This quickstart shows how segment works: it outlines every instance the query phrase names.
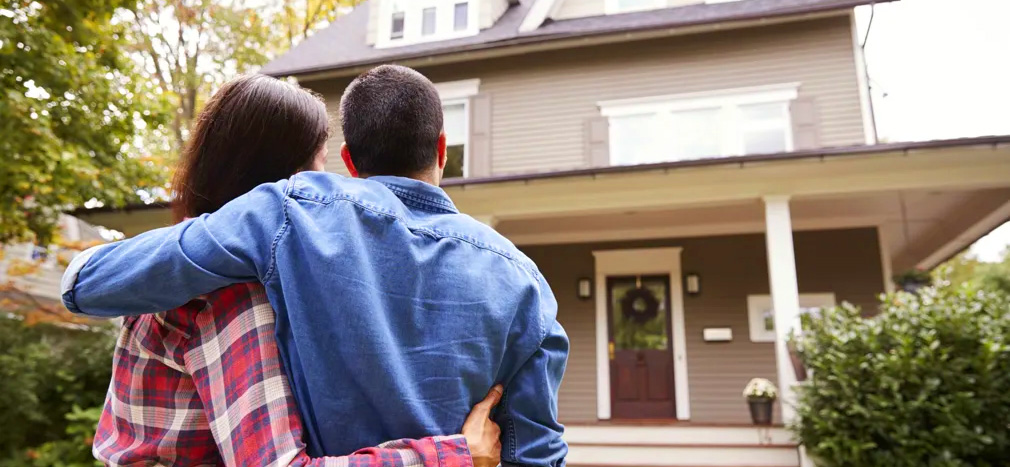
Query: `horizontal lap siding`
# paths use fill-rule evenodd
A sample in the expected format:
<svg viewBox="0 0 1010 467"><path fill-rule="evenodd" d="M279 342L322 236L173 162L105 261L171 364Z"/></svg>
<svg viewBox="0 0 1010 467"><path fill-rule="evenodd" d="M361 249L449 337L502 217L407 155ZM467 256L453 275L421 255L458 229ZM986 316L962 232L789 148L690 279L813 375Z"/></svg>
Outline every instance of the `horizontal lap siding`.
<svg viewBox="0 0 1010 467"><path fill-rule="evenodd" d="M665 95L794 82L801 82L800 97L814 100L822 146L856 145L865 141L848 17L836 17L798 23L523 55L418 69L436 82L480 78L480 92L491 98L491 175L544 172L589 167L585 136L586 120L599 115L598 101ZM349 79L307 83L324 94L334 116L341 92ZM343 170L334 149L339 148L340 134L335 131L329 167Z"/></svg>
<svg viewBox="0 0 1010 467"><path fill-rule="evenodd" d="M575 298L577 278L594 276L592 250L683 246L682 271L697 273L701 276L701 295L685 297L685 325L692 420L713 423L747 423L750 419L740 393L753 376L776 380L774 348L772 343L750 343L746 299L749 294L769 294L764 237L759 234L702 238L525 247L524 251L537 263L551 285L559 304L559 319L571 338L571 354L561 391L559 407L562 420L570 423L596 420L595 300L582 301ZM876 310L876 296L883 288L878 242L873 228L837 231L799 232L795 237L800 293L834 292L839 300L853 302L872 312ZM733 332L733 341L728 343L707 343L701 338L705 327L730 327Z"/></svg>
<svg viewBox="0 0 1010 467"><path fill-rule="evenodd" d="M488 71L481 90L493 95L493 173L497 175L582 168L589 164L584 135L586 120L599 115L598 101L665 95L794 82L801 82L800 96L813 98L817 109L822 146L859 145L864 139L848 18L832 18L817 21L723 33L716 33L531 55L513 61L511 66Z"/></svg>

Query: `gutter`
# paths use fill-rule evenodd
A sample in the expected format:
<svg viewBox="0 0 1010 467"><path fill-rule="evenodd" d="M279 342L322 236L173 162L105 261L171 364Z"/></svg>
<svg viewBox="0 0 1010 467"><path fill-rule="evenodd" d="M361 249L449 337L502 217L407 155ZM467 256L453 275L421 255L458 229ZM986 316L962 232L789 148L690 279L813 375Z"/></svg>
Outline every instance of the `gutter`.
<svg viewBox="0 0 1010 467"><path fill-rule="evenodd" d="M681 168L726 165L736 165L743 166L749 163L799 160L816 158L820 159L891 152L901 152L908 153L917 150L980 146L998 147L1002 145L1010 145L1010 135L989 136L916 142L905 142L870 145L861 145L779 153L715 158L623 166L616 166L527 174L506 175L476 178L457 178L444 180L440 186L444 188L512 182L525 182L558 178L642 172L657 170L673 170ZM101 213L157 210L170 208L171 202L129 205L123 207L79 208L69 212L70 215L92 215Z"/></svg>
<svg viewBox="0 0 1010 467"><path fill-rule="evenodd" d="M956 139L849 146L779 153L744 156L724 157L623 166L615 166L529 174L520 174L473 178L458 178L443 180L441 187L461 187L520 181L524 182L547 179L582 176L590 176L658 170L672 170L681 168L726 165L738 165L743 166L748 163L761 162L788 161L816 158L820 159L891 152L909 152L925 149L937 149L957 147L1010 145L1010 135L999 135Z"/></svg>

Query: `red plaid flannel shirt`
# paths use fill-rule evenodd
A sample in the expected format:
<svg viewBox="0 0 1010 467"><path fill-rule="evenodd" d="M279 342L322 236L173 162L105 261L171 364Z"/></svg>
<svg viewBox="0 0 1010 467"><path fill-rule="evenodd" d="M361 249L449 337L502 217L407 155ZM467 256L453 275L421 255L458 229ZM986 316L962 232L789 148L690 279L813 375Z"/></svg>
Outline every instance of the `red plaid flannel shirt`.
<svg viewBox="0 0 1010 467"><path fill-rule="evenodd" d="M348 456L311 459L305 454L300 417L278 355L274 331L275 315L260 284L238 284L218 291L179 308L160 314L126 318L116 347L112 381L94 442L94 456L108 465L235 466L335 466L362 467L384 466L473 467L468 448L462 435L393 441L378 448L367 448Z"/></svg>

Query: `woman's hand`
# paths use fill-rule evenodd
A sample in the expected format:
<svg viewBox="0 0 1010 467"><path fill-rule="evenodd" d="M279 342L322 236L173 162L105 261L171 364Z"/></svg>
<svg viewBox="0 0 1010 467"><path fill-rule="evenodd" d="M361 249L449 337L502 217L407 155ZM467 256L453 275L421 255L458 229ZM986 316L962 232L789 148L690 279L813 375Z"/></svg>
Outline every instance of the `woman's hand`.
<svg viewBox="0 0 1010 467"><path fill-rule="evenodd" d="M473 460L474 467L496 467L500 462L501 445L500 440L500 429L498 425L490 420L490 412L499 402L503 393L503 386L495 385L490 391L484 400L476 404L464 422L462 433L465 437Z"/></svg>

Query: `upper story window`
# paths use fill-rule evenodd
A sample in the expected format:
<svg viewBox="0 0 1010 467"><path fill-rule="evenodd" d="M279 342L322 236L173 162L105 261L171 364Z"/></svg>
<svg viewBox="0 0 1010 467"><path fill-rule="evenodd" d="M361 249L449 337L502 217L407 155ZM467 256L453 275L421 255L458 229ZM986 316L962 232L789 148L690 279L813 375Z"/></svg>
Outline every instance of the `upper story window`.
<svg viewBox="0 0 1010 467"><path fill-rule="evenodd" d="M666 7L666 0L606 0L605 7L606 14L615 14L638 11L657 9Z"/></svg>
<svg viewBox="0 0 1010 467"><path fill-rule="evenodd" d="M612 165L630 165L723 156L784 152L793 150L793 138L789 103L797 97L798 83L764 87L605 102L600 103L601 114L609 120L609 152Z"/></svg>
<svg viewBox="0 0 1010 467"><path fill-rule="evenodd" d="M464 177L468 175L470 128L470 123L471 98L478 93L480 79L471 79L459 81L436 83L442 101L443 115L443 125L447 142L447 160L443 175L446 178Z"/></svg>
<svg viewBox="0 0 1010 467"><path fill-rule="evenodd" d="M477 0L380 0L380 17L377 47L392 47L430 41L443 40L478 34Z"/></svg>

